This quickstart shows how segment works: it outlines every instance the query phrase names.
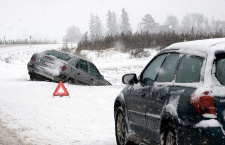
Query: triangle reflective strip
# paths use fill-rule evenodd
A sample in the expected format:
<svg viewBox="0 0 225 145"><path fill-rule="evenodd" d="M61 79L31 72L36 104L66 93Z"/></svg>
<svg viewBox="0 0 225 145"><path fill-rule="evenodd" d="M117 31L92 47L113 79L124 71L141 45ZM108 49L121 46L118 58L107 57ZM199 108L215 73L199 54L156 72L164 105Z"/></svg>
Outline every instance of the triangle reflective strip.
<svg viewBox="0 0 225 145"><path fill-rule="evenodd" d="M69 96L69 94L64 85L62 81L60 81L54 93L53 92L53 96Z"/></svg>
<svg viewBox="0 0 225 145"><path fill-rule="evenodd" d="M65 93L61 86L60 85L60 90L59 88L58 93Z"/></svg>

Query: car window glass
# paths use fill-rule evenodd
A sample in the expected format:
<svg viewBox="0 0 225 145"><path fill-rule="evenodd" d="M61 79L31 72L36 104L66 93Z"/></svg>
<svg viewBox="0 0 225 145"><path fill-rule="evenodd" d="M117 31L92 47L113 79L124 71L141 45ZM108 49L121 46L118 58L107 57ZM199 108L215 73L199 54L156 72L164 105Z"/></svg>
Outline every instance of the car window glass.
<svg viewBox="0 0 225 145"><path fill-rule="evenodd" d="M159 82L171 82L173 80L175 71L179 58L179 54L168 54L170 55L166 57L166 59L162 65L162 66L159 71L158 76L156 81Z"/></svg>
<svg viewBox="0 0 225 145"><path fill-rule="evenodd" d="M96 67L93 63L89 63L90 67L90 73L95 76L98 77L102 76L101 75Z"/></svg>
<svg viewBox="0 0 225 145"><path fill-rule="evenodd" d="M225 58L221 58L223 59L219 59L216 64L216 76L219 82L223 85L225 85Z"/></svg>
<svg viewBox="0 0 225 145"><path fill-rule="evenodd" d="M67 61L71 59L72 57L67 54L57 51L53 50L49 50L43 53L46 55L50 55L62 60Z"/></svg>
<svg viewBox="0 0 225 145"><path fill-rule="evenodd" d="M181 59L181 61L179 65L177 74L176 78L176 82L179 83L188 83L199 82L200 76L200 72L203 60L203 59L199 57L195 57L185 56Z"/></svg>
<svg viewBox="0 0 225 145"><path fill-rule="evenodd" d="M82 60L79 60L76 66L76 68L77 68L83 71L88 72L87 61L80 59Z"/></svg>
<svg viewBox="0 0 225 145"><path fill-rule="evenodd" d="M147 67L143 73L142 77L141 82L147 85L151 84L155 81L156 77L156 76L161 65L167 54L164 54L157 57L157 58L152 61L154 62L150 62L152 63Z"/></svg>

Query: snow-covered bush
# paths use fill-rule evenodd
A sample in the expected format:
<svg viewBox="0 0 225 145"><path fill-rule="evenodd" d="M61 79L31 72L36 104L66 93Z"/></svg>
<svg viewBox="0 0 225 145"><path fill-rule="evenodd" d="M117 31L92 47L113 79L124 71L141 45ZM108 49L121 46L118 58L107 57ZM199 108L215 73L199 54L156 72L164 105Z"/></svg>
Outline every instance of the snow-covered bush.
<svg viewBox="0 0 225 145"><path fill-rule="evenodd" d="M132 58L138 58L147 57L151 56L151 53L148 51L144 49L140 48L141 49L134 49L129 52L129 57Z"/></svg>

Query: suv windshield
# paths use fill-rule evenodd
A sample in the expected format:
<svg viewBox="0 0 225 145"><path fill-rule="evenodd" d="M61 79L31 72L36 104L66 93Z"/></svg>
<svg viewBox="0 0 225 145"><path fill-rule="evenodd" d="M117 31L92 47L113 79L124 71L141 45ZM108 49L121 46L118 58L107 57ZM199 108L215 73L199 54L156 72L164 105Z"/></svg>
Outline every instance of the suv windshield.
<svg viewBox="0 0 225 145"><path fill-rule="evenodd" d="M67 54L57 51L53 50L48 50L50 51L46 51L45 54L45 55L49 55L54 56L59 59L66 61L70 60L71 58L72 57Z"/></svg>

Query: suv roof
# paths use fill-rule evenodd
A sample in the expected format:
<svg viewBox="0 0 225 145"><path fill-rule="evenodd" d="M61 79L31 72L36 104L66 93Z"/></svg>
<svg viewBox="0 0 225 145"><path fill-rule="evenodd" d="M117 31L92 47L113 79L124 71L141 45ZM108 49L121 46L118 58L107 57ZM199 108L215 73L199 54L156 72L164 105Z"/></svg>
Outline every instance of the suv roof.
<svg viewBox="0 0 225 145"><path fill-rule="evenodd" d="M181 52L185 52L195 54L197 52L199 52L203 54L207 54L211 52L214 52L220 50L225 50L225 38L217 38L213 39L209 39L199 40L183 42L175 43L169 46L162 51L166 51L175 50Z"/></svg>

